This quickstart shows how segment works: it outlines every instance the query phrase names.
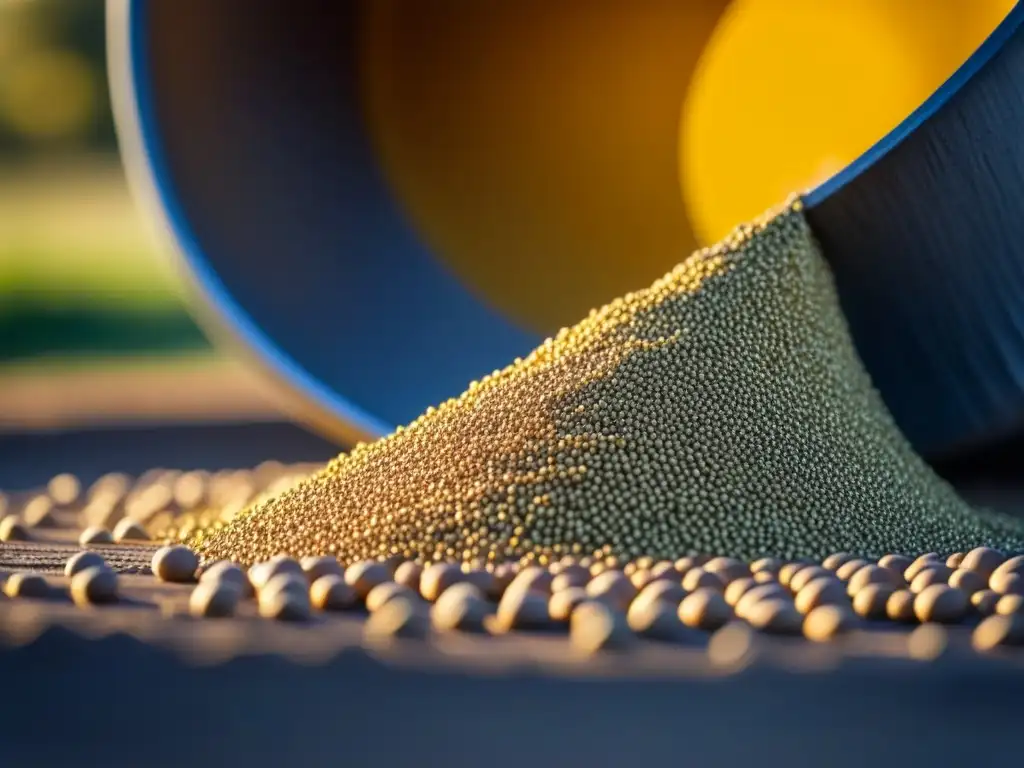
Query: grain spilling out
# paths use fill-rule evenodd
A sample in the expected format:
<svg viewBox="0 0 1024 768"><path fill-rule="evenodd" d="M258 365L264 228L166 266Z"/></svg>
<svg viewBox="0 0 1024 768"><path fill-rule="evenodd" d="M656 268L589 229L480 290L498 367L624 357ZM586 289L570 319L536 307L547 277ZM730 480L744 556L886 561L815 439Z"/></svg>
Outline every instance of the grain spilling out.
<svg viewBox="0 0 1024 768"><path fill-rule="evenodd" d="M188 542L207 559L249 564L278 555L334 555L343 562L392 558L464 561L478 566L516 559L544 564L575 554L621 563L643 556L670 560L701 552L744 559L818 557L842 551L873 559L887 553L955 552L984 544L1010 550L1024 550L1024 527L1016 520L968 507L913 451L893 422L856 354L830 276L796 200L691 257L647 289L624 295L546 341L526 357L469 385L465 394L440 404L385 439L357 446L290 490L248 508L228 522L194 530Z"/></svg>

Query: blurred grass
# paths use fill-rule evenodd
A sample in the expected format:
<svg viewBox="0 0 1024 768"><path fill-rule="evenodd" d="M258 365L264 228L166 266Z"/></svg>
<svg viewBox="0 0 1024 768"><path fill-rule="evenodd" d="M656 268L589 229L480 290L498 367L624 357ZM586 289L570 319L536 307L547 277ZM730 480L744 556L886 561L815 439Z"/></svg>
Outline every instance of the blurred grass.
<svg viewBox="0 0 1024 768"><path fill-rule="evenodd" d="M157 253L143 223L128 194L119 165L112 156L78 156L2 166L0 174L0 363L54 357L189 353L210 348L206 340L185 309L176 275Z"/></svg>

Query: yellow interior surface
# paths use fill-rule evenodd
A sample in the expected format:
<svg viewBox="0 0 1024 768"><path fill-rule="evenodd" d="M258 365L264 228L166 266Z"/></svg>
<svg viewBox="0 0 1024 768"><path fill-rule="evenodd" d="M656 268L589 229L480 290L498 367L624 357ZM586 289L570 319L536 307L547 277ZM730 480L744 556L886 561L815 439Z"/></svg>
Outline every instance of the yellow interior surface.
<svg viewBox="0 0 1024 768"><path fill-rule="evenodd" d="M686 256L696 243L682 206L677 171L679 111L693 68L727 0L689 3L672 0L527 0L500 2L370 0L366 2L362 68L367 119L390 184L425 242L477 293L526 326L545 332L578 320L580 315L631 287L644 286Z"/></svg>
<svg viewBox="0 0 1024 768"><path fill-rule="evenodd" d="M697 245L716 241L738 223L827 178L864 152L933 92L970 55L1012 7L1014 0L731 0L581 0L500 2L365 0L360 64L366 121L389 184L424 243L480 297L526 327L546 333L578 319L586 311L667 271Z"/></svg>
<svg viewBox="0 0 1024 768"><path fill-rule="evenodd" d="M811 188L848 164L894 127L943 83L974 51L1014 5L1014 0L848 0L824 3L819 0L734 0L715 32L694 79L681 121L680 176L688 215L701 242L712 242L792 192Z"/></svg>

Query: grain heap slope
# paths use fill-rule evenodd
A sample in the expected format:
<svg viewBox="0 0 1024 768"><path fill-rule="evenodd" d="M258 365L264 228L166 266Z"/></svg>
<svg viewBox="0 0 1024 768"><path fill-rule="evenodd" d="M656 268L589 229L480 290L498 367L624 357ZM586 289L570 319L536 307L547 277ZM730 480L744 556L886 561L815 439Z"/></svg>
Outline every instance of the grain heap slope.
<svg viewBox="0 0 1024 768"><path fill-rule="evenodd" d="M294 489L246 511L219 530L198 531L191 542L206 557L251 562L282 552L297 555L332 553L344 561L385 556L489 562L524 558L545 561L569 554L672 558L699 551L742 558L818 556L841 550L874 557L889 552L951 551L986 544L1014 550L1024 547L1024 528L1011 519L968 508L921 460L898 431L854 351L829 271L796 202L695 254L649 288L616 299L506 368L471 384L463 395L428 410L410 425L377 442L358 446Z"/></svg>

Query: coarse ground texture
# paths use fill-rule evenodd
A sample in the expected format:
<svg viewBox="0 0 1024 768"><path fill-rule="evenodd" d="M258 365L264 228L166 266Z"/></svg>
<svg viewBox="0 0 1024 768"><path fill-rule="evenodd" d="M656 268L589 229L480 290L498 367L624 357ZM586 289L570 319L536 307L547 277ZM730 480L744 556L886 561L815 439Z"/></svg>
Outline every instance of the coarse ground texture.
<svg viewBox="0 0 1024 768"><path fill-rule="evenodd" d="M856 354L830 276L797 201L697 253L650 287L613 301L503 370L496 371L385 439L358 446L297 487L244 512L222 527L199 530L190 541L208 559L226 558L247 564L277 554L335 554L343 561L392 555L485 562L534 558L542 563L566 554L596 554L625 560L643 555L669 559L692 553L714 553L742 558L820 556L840 550L876 557L884 553L952 552L984 543L1010 550L1024 549L1024 527L1016 520L969 508L914 452L898 431Z"/></svg>

